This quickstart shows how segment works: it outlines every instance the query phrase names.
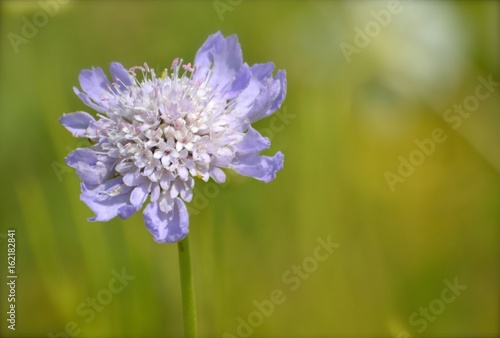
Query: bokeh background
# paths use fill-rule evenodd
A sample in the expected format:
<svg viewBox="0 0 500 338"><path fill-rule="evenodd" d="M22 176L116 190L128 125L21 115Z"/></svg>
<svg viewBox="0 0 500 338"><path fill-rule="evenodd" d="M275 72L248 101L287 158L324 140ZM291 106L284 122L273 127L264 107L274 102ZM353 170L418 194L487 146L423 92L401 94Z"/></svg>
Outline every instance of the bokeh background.
<svg viewBox="0 0 500 338"><path fill-rule="evenodd" d="M267 185L249 178L228 175L229 183L217 188L214 183L197 182L197 207L191 207L191 239L200 336L305 337L495 337L499 336L500 116L500 87L491 87L491 95L455 128L443 119L443 114L476 93L480 77L499 81L499 3L495 1L416 1L399 3L402 10L377 30L374 14L389 8L386 1L99 1L1 1L0 5L0 86L1 210L0 215L1 337L66 337L67 323L76 322L78 337L182 337L182 319L176 245L155 244L139 213L128 220L94 224L85 220L93 214L79 199L79 180L62 159L73 149L89 143L72 137L57 121L63 113L89 109L73 94L80 70L94 66L106 67L115 60L129 67L146 62L159 70L169 66L175 57L191 60L208 35L220 30L226 35L238 34L248 64L272 61L288 75L288 96L277 117L260 121L256 127L272 139L271 154L280 149L285 155L285 167L276 180ZM17 229L17 324L15 332L6 328L6 229ZM406 159L417 147L415 140L430 138L435 128L441 128L447 137L405 180L390 187L385 172L397 174L401 156ZM328 239L341 245L324 261L318 263L293 292L282 276L294 266L311 260L319 238ZM115 270L136 277L90 318L78 312L89 297L103 296ZM250 332L238 330L238 316L246 322L256 309L254 301L268 300L273 289L283 290L286 300ZM446 286L445 280L468 287L442 310L439 299ZM430 305L439 313L424 326L411 321L410 315ZM34 16L40 27L20 44L12 43ZM359 47L358 30L371 29L367 46ZM359 48L347 57L341 48L347 44Z"/></svg>

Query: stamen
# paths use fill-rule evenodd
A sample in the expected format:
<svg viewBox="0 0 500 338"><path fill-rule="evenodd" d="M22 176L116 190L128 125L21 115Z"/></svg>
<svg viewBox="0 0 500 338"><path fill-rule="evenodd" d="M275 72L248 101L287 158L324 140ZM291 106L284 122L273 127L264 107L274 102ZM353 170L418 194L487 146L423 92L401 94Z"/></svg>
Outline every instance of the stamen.
<svg viewBox="0 0 500 338"><path fill-rule="evenodd" d="M184 65L182 66L184 70L185 70L192 73L194 72L194 68L191 67L191 63L186 64L188 65Z"/></svg>
<svg viewBox="0 0 500 338"><path fill-rule="evenodd" d="M174 71L175 67L176 69L179 63L179 58L175 58L172 63L171 68L172 71L173 69Z"/></svg>

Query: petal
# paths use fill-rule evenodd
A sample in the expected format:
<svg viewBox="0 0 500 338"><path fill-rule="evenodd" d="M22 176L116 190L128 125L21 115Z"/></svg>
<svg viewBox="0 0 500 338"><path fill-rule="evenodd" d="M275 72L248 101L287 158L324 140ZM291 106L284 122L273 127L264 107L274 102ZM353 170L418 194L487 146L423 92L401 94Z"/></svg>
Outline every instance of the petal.
<svg viewBox="0 0 500 338"><path fill-rule="evenodd" d="M276 178L276 173L283 168L284 155L280 152L277 152L273 157L263 156L251 156L245 157L239 160L238 164L231 165L231 168L240 174L243 175L255 178L266 183L270 182Z"/></svg>
<svg viewBox="0 0 500 338"><path fill-rule="evenodd" d="M167 213L171 212L174 206L174 199L170 197L169 193L167 192L163 192L164 193L161 193L159 198L158 200L158 204L161 212Z"/></svg>
<svg viewBox="0 0 500 338"><path fill-rule="evenodd" d="M120 86L120 90L124 90L127 86L131 86L132 84L132 79L128 71L124 68L122 64L117 62L113 62L110 67L110 72L112 76L112 80Z"/></svg>
<svg viewBox="0 0 500 338"><path fill-rule="evenodd" d="M279 70L276 75L274 79L274 80L279 82L280 86L280 90L278 95L271 106L270 111L271 113L267 114L266 116L267 116L281 107L281 105L286 97L287 87L286 72L283 70Z"/></svg>
<svg viewBox="0 0 500 338"><path fill-rule="evenodd" d="M129 172L128 173L124 175L123 180L126 185L132 187L136 186L142 183L144 179L144 176L141 175L139 169L137 169L137 170Z"/></svg>
<svg viewBox="0 0 500 338"><path fill-rule="evenodd" d="M102 183L111 177L114 171L116 160L105 155L97 154L90 148L78 148L69 154L65 159L66 163L71 167L75 168L78 176L85 183L92 185L97 185Z"/></svg>
<svg viewBox="0 0 500 338"><path fill-rule="evenodd" d="M193 195L192 189L188 188L185 188L180 191L180 195L183 200L187 202L191 202Z"/></svg>
<svg viewBox="0 0 500 338"><path fill-rule="evenodd" d="M219 31L209 37L196 54L194 65L195 69L194 80L201 80L210 77L209 84L213 87L218 87L220 92L226 95L226 99L231 99L248 86L251 77L251 73L248 65L243 63L242 52L236 34L225 38Z"/></svg>
<svg viewBox="0 0 500 338"><path fill-rule="evenodd" d="M116 177L118 178L111 179L99 185L91 185L84 183L81 184L82 193L81 193L80 198L95 214L95 216L87 220L91 221L107 221L115 217L119 214L123 217L127 217L131 215L131 209L126 206L130 206L130 191L131 189L123 184L121 177Z"/></svg>
<svg viewBox="0 0 500 338"><path fill-rule="evenodd" d="M102 69L93 67L92 69L85 69L80 72L79 79L80 85L83 91L87 94L90 99L99 104L102 98L108 95L111 85L107 77Z"/></svg>
<svg viewBox="0 0 500 338"><path fill-rule="evenodd" d="M214 154L212 162L213 165L221 167L227 167L231 162L234 158L235 154L234 153L231 149L227 147L223 147L218 149L216 154Z"/></svg>
<svg viewBox="0 0 500 338"><path fill-rule="evenodd" d="M123 219L126 219L130 217L136 212L140 209L131 205L127 205L120 207L118 210L118 216Z"/></svg>
<svg viewBox="0 0 500 338"><path fill-rule="evenodd" d="M215 167L210 170L210 175L215 181L217 183L221 184L225 182L226 178L224 171L217 167Z"/></svg>
<svg viewBox="0 0 500 338"><path fill-rule="evenodd" d="M177 179L171 184L170 191L170 197L174 199L177 198L177 197L182 189L183 189L184 185L182 181L178 179Z"/></svg>
<svg viewBox="0 0 500 338"><path fill-rule="evenodd" d="M95 163L97 161L97 157L93 150L89 148L78 148L69 154L65 159L66 162L70 167L77 168L78 166L81 162L89 164Z"/></svg>
<svg viewBox="0 0 500 338"><path fill-rule="evenodd" d="M272 72L274 69L274 64L270 63L253 65L250 69L252 73L252 77L248 86L240 95L236 101L235 114L240 117L246 117L252 123L268 116L275 112L281 105L286 95L286 72L279 70L273 79Z"/></svg>
<svg viewBox="0 0 500 338"><path fill-rule="evenodd" d="M139 208L142 207L142 206L146 199L149 193L150 183L148 180L146 180L133 189L130 197L130 201L132 205Z"/></svg>
<svg viewBox="0 0 500 338"><path fill-rule="evenodd" d="M275 67L271 61L267 63L253 65L250 69L252 76L249 84L245 90L240 95L236 101L237 105L236 109L239 116L246 114L254 106L263 106L267 104L267 84L272 77L272 73Z"/></svg>
<svg viewBox="0 0 500 338"><path fill-rule="evenodd" d="M153 234L154 240L160 243L173 243L182 240L188 233L189 217L184 203L179 199L175 199L173 210L167 214L161 211L157 202L150 202L144 210L143 215L147 229Z"/></svg>
<svg viewBox="0 0 500 338"><path fill-rule="evenodd" d="M187 167L182 166L177 169L179 177L184 181L187 180L189 174L187 169L185 168Z"/></svg>
<svg viewBox="0 0 500 338"><path fill-rule="evenodd" d="M160 195L160 185L157 183L153 183L151 189L151 193L150 200L151 202L155 202L159 199Z"/></svg>
<svg viewBox="0 0 500 338"><path fill-rule="evenodd" d="M107 110L108 105L104 102L100 102L100 105L97 104L91 101L88 95L83 92L81 92L78 88L74 87L73 89L76 95L89 107L97 111L102 113L106 113L108 109Z"/></svg>
<svg viewBox="0 0 500 338"><path fill-rule="evenodd" d="M233 78L231 83L226 94L226 99L231 99L237 95L247 87L250 81L251 77L251 72L249 67L245 62L233 76Z"/></svg>
<svg viewBox="0 0 500 338"><path fill-rule="evenodd" d="M277 153L272 157L258 155L263 150L269 148L270 142L268 138L264 137L250 126L242 141L238 143L235 154L235 158L230 166L230 168L243 175L255 178L267 183L275 178L277 172L283 168L284 155L280 152Z"/></svg>
<svg viewBox="0 0 500 338"><path fill-rule="evenodd" d="M252 153L258 154L259 152L269 148L270 142L268 138L264 137L250 125L247 132L242 140L237 144L236 153L236 157L242 156L247 154Z"/></svg>
<svg viewBox="0 0 500 338"><path fill-rule="evenodd" d="M69 114L65 114L58 120L62 125L76 137L82 137L86 136L86 131L92 122L96 122L92 116L85 112L77 112Z"/></svg>

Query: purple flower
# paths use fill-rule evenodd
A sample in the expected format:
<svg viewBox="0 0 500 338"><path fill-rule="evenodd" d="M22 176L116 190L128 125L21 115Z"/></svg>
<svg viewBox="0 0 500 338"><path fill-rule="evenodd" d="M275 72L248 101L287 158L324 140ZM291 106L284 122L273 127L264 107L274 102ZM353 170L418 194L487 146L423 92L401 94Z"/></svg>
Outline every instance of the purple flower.
<svg viewBox="0 0 500 338"><path fill-rule="evenodd" d="M258 154L270 146L270 141L252 128L251 123L271 115L281 106L286 94L286 73L281 70L273 77L274 63L256 64L250 67L243 62L241 48L235 35L226 38L219 32L209 37L197 53L193 64L182 65L182 60L175 59L169 71L165 69L160 78L147 64L126 70L119 62L110 65L111 83L101 68L81 71L79 78L81 89L74 88L75 93L85 104L98 112L98 120L83 111L64 115L59 120L74 136L89 138L94 144L89 148L78 148L66 157L67 164L75 169L81 181L81 198L95 214L89 221L107 221L117 216L126 219L139 210L150 199L142 214L147 228L153 235L155 240L160 243L181 241L188 233L189 218L184 202L191 202L196 176L207 182L211 178L218 183L223 183L226 179L223 167L265 182L271 181L282 168L284 156L280 151L271 157Z"/></svg>

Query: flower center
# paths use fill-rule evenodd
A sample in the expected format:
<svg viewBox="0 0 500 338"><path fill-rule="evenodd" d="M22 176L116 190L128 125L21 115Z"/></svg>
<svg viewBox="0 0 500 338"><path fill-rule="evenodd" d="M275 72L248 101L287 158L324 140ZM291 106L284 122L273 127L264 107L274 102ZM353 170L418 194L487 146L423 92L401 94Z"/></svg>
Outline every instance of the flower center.
<svg viewBox="0 0 500 338"><path fill-rule="evenodd" d="M234 129L242 123L231 114L231 102L224 99L209 83L209 78L194 81L192 64L182 65L182 60L175 59L172 65L170 75L166 69L161 77L157 77L154 70L145 65L129 69L134 83L130 86L114 83L110 89L109 110L106 115L100 117L104 120L105 128L101 128L101 137L100 146L105 153L119 160L115 170L124 177L124 184L131 186L147 183L153 200L166 195L170 198L175 198L180 194L183 199L191 199L191 191L194 184L192 177L199 177L206 181L221 171L214 166L228 165L234 157L234 145L242 139L244 134ZM139 69L143 76L138 79L136 74ZM172 203L164 202L165 210ZM183 71L180 76L181 67Z"/></svg>

